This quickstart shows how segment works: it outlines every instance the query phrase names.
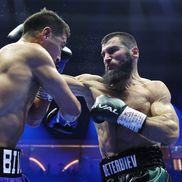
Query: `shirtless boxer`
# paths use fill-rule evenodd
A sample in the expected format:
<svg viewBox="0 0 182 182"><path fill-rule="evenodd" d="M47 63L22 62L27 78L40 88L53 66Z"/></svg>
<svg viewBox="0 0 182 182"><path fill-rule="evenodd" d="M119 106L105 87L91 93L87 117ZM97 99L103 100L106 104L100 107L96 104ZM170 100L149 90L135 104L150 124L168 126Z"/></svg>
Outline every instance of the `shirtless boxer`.
<svg viewBox="0 0 182 182"><path fill-rule="evenodd" d="M165 168L160 149L160 145L171 145L175 143L179 135L179 125L177 116L171 102L170 92L164 83L160 81L154 81L140 77L138 71L137 65L139 57L139 50L135 38L130 34L122 32L114 32L105 36L101 43L102 48L101 53L105 67L105 73L103 77L95 75L85 74L75 77L65 75L64 77L75 95L84 96L95 122L95 126L97 131L100 151L103 159L100 164L100 167L103 181L142 182L162 182L171 181L170 177Z"/></svg>
<svg viewBox="0 0 182 182"><path fill-rule="evenodd" d="M69 120L74 120L80 115L80 103L72 93L65 81L56 69L55 62L59 59L61 50L65 45L70 33L69 26L55 12L45 9L44 9L34 14L25 20L23 36L18 42L7 45L0 50L0 99L0 163L1 161L0 170L0 181L20 182L28 181L22 174L20 167L20 150L15 148L23 132L25 123L29 124L32 126L38 125L41 121L46 112L49 102L47 95L44 91L45 88L53 97L58 105L61 109L60 111L63 117Z"/></svg>

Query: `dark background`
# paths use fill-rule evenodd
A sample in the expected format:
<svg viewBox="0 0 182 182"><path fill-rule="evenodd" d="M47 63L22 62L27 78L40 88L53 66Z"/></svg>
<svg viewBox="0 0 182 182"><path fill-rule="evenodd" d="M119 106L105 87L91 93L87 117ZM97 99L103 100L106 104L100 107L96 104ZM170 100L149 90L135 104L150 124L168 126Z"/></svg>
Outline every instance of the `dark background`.
<svg viewBox="0 0 182 182"><path fill-rule="evenodd" d="M182 109L181 100L182 102L182 83L181 79L182 57L182 50L181 46L182 38L182 1L180 0L0 0L0 18L1 26L0 30L1 34L0 39L0 46L2 47L6 42L6 36L9 31L19 24L23 22L26 17L44 7L55 11L64 18L66 22L70 25L71 31L71 36L68 42L68 45L73 52L73 56L70 62L67 66L64 73L75 75L84 73L103 74L104 71L102 61L100 55L100 42L102 37L106 34L113 31L125 31L134 35L137 40L140 49L139 72L141 76L151 79L161 80L166 83L172 95L172 102L177 106Z"/></svg>
<svg viewBox="0 0 182 182"><path fill-rule="evenodd" d="M139 69L140 76L154 80L160 80L164 82L170 90L173 104L180 118L180 125L182 118L182 50L182 0L0 0L0 47L4 46L7 42L7 34L30 15L38 11L44 7L56 11L70 25L71 31L71 37L69 38L67 46L72 50L73 55L64 72L65 74L76 75L87 73L103 75L104 69L100 53L100 42L103 36L114 31L125 31L135 36L140 50ZM52 175L49 180L47 175L47 182L56 181L55 176L55 169L59 170L63 168L58 165L64 166L73 159L77 158L81 161L77 167L66 176L66 181L76 181L75 178L71 180L67 180L70 175L77 177L78 181L89 181L88 178L92 181L99 181L98 165L100 158L96 133L93 124L89 119L89 114L83 99L79 98L82 105L83 112L78 123L78 127L72 135L66 135L49 129L43 124L35 130L26 126L25 131L19 143L20 147L24 150L24 157L23 164L27 175L31 178L33 182L44 181L40 177L45 177L38 169L36 170L34 163L30 163L29 157L36 156L40 161L44 161L45 166L54 168L54 172L48 172ZM171 151L180 154L175 158L182 158L181 153L181 147ZM57 177L57 181L63 181L63 173L56 173ZM180 182L174 173L173 178L175 182ZM80 147L72 148L72 144L80 145ZM56 159L54 154L58 155L60 158ZM181 145L181 138L177 143ZM53 145L61 144L57 148ZM90 172L96 173L96 177ZM59 159L59 164L55 163ZM54 163L49 162L53 159ZM84 178L82 173L87 176ZM181 171L182 169L182 161L181 164ZM83 170L81 174L80 170Z"/></svg>

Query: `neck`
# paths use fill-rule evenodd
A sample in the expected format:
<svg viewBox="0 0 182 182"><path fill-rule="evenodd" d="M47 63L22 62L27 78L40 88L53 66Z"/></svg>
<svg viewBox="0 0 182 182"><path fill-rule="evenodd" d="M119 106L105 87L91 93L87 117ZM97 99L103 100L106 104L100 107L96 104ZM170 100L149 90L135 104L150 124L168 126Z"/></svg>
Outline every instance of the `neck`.
<svg viewBox="0 0 182 182"><path fill-rule="evenodd" d="M137 61L135 63L134 61L133 68L130 79L133 80L139 79L140 77L138 72Z"/></svg>
<svg viewBox="0 0 182 182"><path fill-rule="evenodd" d="M37 37L33 37L25 34L26 35L23 35L19 41L21 42L25 42L36 43L40 44L40 42L38 38Z"/></svg>

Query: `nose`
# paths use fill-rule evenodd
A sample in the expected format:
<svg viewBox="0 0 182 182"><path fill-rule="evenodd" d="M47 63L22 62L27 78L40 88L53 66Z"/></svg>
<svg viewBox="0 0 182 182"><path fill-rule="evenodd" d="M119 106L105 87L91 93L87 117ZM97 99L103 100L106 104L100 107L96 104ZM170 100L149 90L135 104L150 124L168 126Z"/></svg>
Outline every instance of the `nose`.
<svg viewBox="0 0 182 182"><path fill-rule="evenodd" d="M104 62L107 64L111 62L112 58L111 58L110 54L105 54L104 58Z"/></svg>

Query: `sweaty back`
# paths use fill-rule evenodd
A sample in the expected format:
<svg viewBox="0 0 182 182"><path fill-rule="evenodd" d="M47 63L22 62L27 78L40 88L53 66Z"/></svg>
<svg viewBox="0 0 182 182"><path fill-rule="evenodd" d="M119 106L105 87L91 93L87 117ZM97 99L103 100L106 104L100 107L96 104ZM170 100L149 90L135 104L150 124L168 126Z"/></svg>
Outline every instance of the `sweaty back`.
<svg viewBox="0 0 182 182"><path fill-rule="evenodd" d="M16 145L17 140L18 141L19 137L23 131L25 119L27 112L29 106L35 96L37 89L37 85L33 81L32 73L30 68L31 56L29 55L31 51L31 47L29 43L13 43L15 44L10 44L4 47L0 51L0 109L0 146L7 146L7 147ZM33 92L33 94L29 93Z"/></svg>

